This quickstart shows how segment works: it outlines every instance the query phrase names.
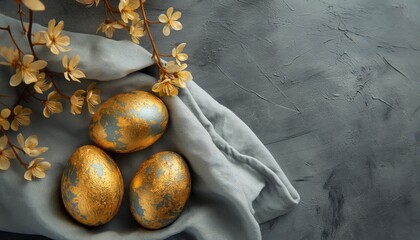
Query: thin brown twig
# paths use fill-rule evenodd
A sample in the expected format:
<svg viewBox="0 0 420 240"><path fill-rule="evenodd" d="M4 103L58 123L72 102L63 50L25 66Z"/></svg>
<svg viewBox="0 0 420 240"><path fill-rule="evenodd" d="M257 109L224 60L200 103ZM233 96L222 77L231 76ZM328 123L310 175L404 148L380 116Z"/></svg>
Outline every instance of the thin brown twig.
<svg viewBox="0 0 420 240"><path fill-rule="evenodd" d="M14 147L14 146L8 139L8 143L14 153L16 157L16 158L20 164L22 166L26 169L28 168L28 164L23 161L19 155Z"/></svg>
<svg viewBox="0 0 420 240"><path fill-rule="evenodd" d="M29 91L28 91L31 96L35 99L41 102L45 102L47 100L43 99L42 99L36 96L33 92Z"/></svg>
<svg viewBox="0 0 420 240"><path fill-rule="evenodd" d="M29 86L30 85L25 85L25 87L23 91L21 93L18 99L14 105L13 108L14 108L23 100L25 92L28 90Z"/></svg>
<svg viewBox="0 0 420 240"><path fill-rule="evenodd" d="M21 93L13 106L10 110L12 110L12 114L8 117L8 120L11 121L14 116L14 111L13 113L14 108L20 104L20 103L24 98L25 92L28 90L29 86L30 85L25 85L25 87Z"/></svg>
<svg viewBox="0 0 420 240"><path fill-rule="evenodd" d="M23 53L21 49L19 47L11 31L10 26L6 26L8 27L0 27L0 30L4 30L7 31L12 41L16 48L19 52L19 53Z"/></svg>
<svg viewBox="0 0 420 240"><path fill-rule="evenodd" d="M148 20L146 21L150 24L163 24L159 21L152 21Z"/></svg>
<svg viewBox="0 0 420 240"><path fill-rule="evenodd" d="M104 3L103 7L104 6L105 17L105 21L108 21L109 20L110 22L108 14L108 9L106 4Z"/></svg>
<svg viewBox="0 0 420 240"><path fill-rule="evenodd" d="M18 13L20 18L20 22L23 32L26 34L27 31L24 25L23 17L24 13L23 9L22 11L22 6L20 2L18 5L19 9L18 7Z"/></svg>
<svg viewBox="0 0 420 240"><path fill-rule="evenodd" d="M104 0L104 4L108 11L111 15L114 21L115 21L120 25L124 27L124 28L128 30L131 28L125 24L125 23L120 20L115 16L114 12L119 12L119 11L114 10L110 4L109 4L108 0Z"/></svg>
<svg viewBox="0 0 420 240"><path fill-rule="evenodd" d="M38 60L38 58L34 49L34 45L32 42L32 34L33 16L33 11L31 10L29 10L29 21L28 30L26 33L27 39L32 53L36 61L37 58ZM55 89L62 97L66 99L70 99L70 97L66 95L60 90L56 84L51 72L48 71L48 69L45 69L46 73L48 73L52 81L53 85ZM31 95L31 96L38 100L43 101L45 100L43 100L38 98L32 94ZM28 86L27 84L24 91L26 91Z"/></svg>
<svg viewBox="0 0 420 240"><path fill-rule="evenodd" d="M140 1L140 5L142 16L143 16L144 24L146 30L150 41L153 49L153 53L152 57L153 57L156 63L162 72L165 72L163 65L159 56L160 56L159 52L158 51L154 40L149 26L149 21L146 14L143 1Z"/></svg>
<svg viewBox="0 0 420 240"><path fill-rule="evenodd" d="M148 20L147 17L145 10L143 1L140 1L140 3L141 13L144 21L144 25L150 41L153 49L152 56L155 62L158 66L162 73L166 73L165 68L164 70L163 64L160 58L160 56L171 56L169 55L163 55L159 54L149 26L149 24L161 24L161 22ZM114 21L115 21L126 29L129 30L129 26L119 20L114 14L114 12L119 12L112 8L113 7L109 4L109 0L104 0L105 13L106 15L106 20L110 20L107 18L109 17L108 13L110 14Z"/></svg>
<svg viewBox="0 0 420 240"><path fill-rule="evenodd" d="M0 102L0 105L5 106L3 107L8 108L8 106L2 102Z"/></svg>
<svg viewBox="0 0 420 240"><path fill-rule="evenodd" d="M3 135L6 136L7 140L7 142L9 146L12 150L14 154L20 165L26 169L28 168L28 164L23 161L20 157L15 148L15 146L9 139L9 138L4 130L0 127L0 129Z"/></svg>
<svg viewBox="0 0 420 240"><path fill-rule="evenodd" d="M64 98L68 100L70 100L70 97L63 93L56 84L55 79L53 78L51 73L49 73L50 75L51 81L53 85L53 86L59 95L60 95Z"/></svg>
<svg viewBox="0 0 420 240"><path fill-rule="evenodd" d="M38 59L34 49L33 47L32 40L32 32L33 18L33 14L32 10L29 10L29 22L27 34L27 39L32 53L36 61Z"/></svg>
<svg viewBox="0 0 420 240"><path fill-rule="evenodd" d="M25 156L26 154L23 149L12 143L12 144L14 147L15 148L22 152Z"/></svg>
<svg viewBox="0 0 420 240"><path fill-rule="evenodd" d="M119 13L119 10L115 9L110 5L108 0L104 0L105 5L104 3L104 5L109 9L109 11L117 13Z"/></svg>

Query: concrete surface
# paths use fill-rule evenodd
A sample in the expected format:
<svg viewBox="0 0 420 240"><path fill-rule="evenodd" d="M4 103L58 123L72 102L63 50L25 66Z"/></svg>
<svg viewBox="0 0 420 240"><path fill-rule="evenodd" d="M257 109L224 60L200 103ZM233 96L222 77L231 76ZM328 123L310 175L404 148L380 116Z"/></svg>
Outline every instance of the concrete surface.
<svg viewBox="0 0 420 240"><path fill-rule="evenodd" d="M232 110L251 127L270 150L301 195L302 203L289 214L261 226L264 240L357 239L374 239L400 240L420 239L420 110L420 1L416 0L265 0L214 0L166 1L150 0L147 4L150 15L156 17L170 5L183 12L182 22L185 30L165 39L160 33L161 29L156 29L157 43L161 49L169 49L179 42L187 42L186 52L190 54L190 65L196 82L220 102ZM103 16L102 9L86 9L72 0L63 1L43 0L47 7L45 14L35 14L36 21L45 25L50 18L65 19L65 30L94 33ZM13 16L16 11L13 1L2 2L0 12ZM24 239L29 236L2 233L1 239ZM123 33L118 39L128 38Z"/></svg>

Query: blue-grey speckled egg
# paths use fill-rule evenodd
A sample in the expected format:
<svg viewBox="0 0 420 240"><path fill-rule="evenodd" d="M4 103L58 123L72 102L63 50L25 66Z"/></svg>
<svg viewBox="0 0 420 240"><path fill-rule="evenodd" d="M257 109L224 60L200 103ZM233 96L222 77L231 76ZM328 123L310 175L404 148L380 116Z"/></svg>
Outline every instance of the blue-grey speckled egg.
<svg viewBox="0 0 420 240"><path fill-rule="evenodd" d="M113 96L102 104L97 110L93 116L89 129L90 136L93 141L102 148L109 151L124 153L137 151L145 148L153 144L162 136L166 129L168 121L168 112L166 107L161 99L150 93L142 91L132 91L134 92L123 93Z"/></svg>
<svg viewBox="0 0 420 240"><path fill-rule="evenodd" d="M96 226L101 225L109 221L117 214L123 198L124 189L122 176L115 162L102 150L97 147L90 145L86 145L77 149L72 155L68 161L62 175L61 188L61 193L63 202L66 209L71 216L80 223L91 226Z"/></svg>
<svg viewBox="0 0 420 240"><path fill-rule="evenodd" d="M191 179L189 170L187 165L181 156L173 152L167 151L155 154L140 165L131 182L130 189L130 209L137 222L146 228L153 229L163 228L173 222L181 213L189 197L191 189Z"/></svg>

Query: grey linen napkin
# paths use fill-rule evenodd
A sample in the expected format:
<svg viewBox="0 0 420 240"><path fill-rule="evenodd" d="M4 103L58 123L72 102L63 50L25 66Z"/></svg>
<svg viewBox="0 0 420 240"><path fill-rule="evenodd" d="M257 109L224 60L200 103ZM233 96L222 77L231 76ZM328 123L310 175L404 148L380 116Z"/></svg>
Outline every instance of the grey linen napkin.
<svg viewBox="0 0 420 240"><path fill-rule="evenodd" d="M154 153L165 150L175 151L184 156L188 162L192 176L192 193L183 213L173 224L161 230L150 231L139 226L129 214L127 193L117 216L109 223L101 227L89 228L75 222L66 212L62 204L60 194L60 181L62 171L68 158L77 147L86 144L91 144L87 127L91 117L86 111L80 116L71 115L66 104L64 113L45 119L42 114L42 104L32 101L22 104L33 109L31 127L21 128L25 137L34 134L38 135L41 146L49 146L49 151L43 156L53 164L45 179L28 183L23 177L23 171L14 160L10 170L0 172L0 230L12 232L43 235L55 239L162 239L174 236L198 239L262 239L259 224L284 214L293 208L299 201L299 196L279 166L265 147L250 129L235 115L228 109L218 103L194 82L189 82L187 89L181 91L178 97L164 97L163 100L169 109L170 121L167 131L159 141L147 149L132 154L111 154L123 174L126 193L131 179L138 165ZM117 93L141 89L149 92L156 79L139 71L153 64L149 53L141 47L127 41L116 41L93 35L65 32L71 39L71 56L78 54L82 57L79 66L85 73L88 79L99 80L103 101ZM9 86L10 70L6 67L0 67L0 94L11 96L6 100L11 103L17 99L17 91ZM37 48L37 55L49 62L48 69L54 72L62 72L61 55L57 57L44 48ZM11 26L18 41L23 47L25 39L20 30L19 21L0 14L0 26ZM57 75L59 85L69 93L78 88L85 89L91 80L83 80L81 84L67 82L62 75ZM0 33L0 45L13 46L5 31ZM45 29L35 23L34 32ZM29 53L29 48L23 51Z"/></svg>

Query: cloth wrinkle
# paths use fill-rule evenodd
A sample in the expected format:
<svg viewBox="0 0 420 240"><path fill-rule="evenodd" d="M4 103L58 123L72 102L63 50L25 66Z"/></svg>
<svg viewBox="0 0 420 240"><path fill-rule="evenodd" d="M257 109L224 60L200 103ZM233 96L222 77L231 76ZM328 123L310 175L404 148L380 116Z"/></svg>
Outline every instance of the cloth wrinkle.
<svg viewBox="0 0 420 240"><path fill-rule="evenodd" d="M282 181L274 176L273 175L270 169L260 163L259 161L252 157L242 154L235 149L226 142L215 130L213 126L210 121L206 118L192 98L191 94L189 92L187 88L186 91L187 93L183 96L187 96L188 99L194 110L192 111L199 120L207 130L212 138L216 146L230 157L229 160L235 159L239 160L244 163L245 163L252 168L262 173L266 180L270 182L274 185L280 183L285 187L282 183ZM298 197L294 200L297 202L301 199Z"/></svg>
<svg viewBox="0 0 420 240"><path fill-rule="evenodd" d="M128 199L124 200L118 215L110 222L103 226L93 229L84 227L73 220L65 211L59 194L61 173L67 159L76 148L82 145L91 143L88 134L88 126L91 116L85 111L81 116L73 116L68 111L68 103L64 104L64 112L46 119L42 116L42 109L40 103L28 101L22 104L33 109L31 127L22 128L23 135L38 134L41 144L51 148L42 156L52 162L52 168L48 171L45 179L31 183L11 181L22 177L20 169L13 164L9 170L0 173L0 193L23 186L20 191L14 191L15 197L28 200L16 202L4 202L0 197L0 212L5 208L14 208L15 222L9 224L7 216L0 215L0 230L20 233L37 234L56 239L133 239L167 239L179 234L186 234L200 240L213 239L231 239L258 240L262 238L259 224L284 214L299 202L299 196L274 159L254 133L232 112L218 103L194 82L189 82L186 89L181 90L178 97L163 97L168 108L170 123L166 132L161 139L147 149L132 154L112 154L124 177L125 195L126 199L131 177L139 164L154 153L166 150L170 146L186 157L191 166L192 175L196 175L199 179L193 186L191 196L180 218L168 227L158 231L149 231L140 227L129 214ZM117 41L94 35L69 32L64 32L71 37L71 55L79 54L81 58L79 65L87 77L80 85L57 80L58 87L74 91L79 88L85 89L91 80L98 80L97 86L102 90L102 101L120 92L140 89L149 91L156 79L141 71L153 65L151 54L141 47L127 41ZM53 72L63 72L61 62L62 54L58 56L51 54L48 49L37 48L37 54L48 62L48 69ZM0 95L9 94L12 102L18 93L14 88L10 87L8 81L0 81ZM19 21L0 14L0 25L10 25L12 29L19 29ZM6 33L0 31L0 45L11 46ZM11 70L0 66L0 76L10 76ZM34 31L40 31L46 28L34 23ZM25 37L17 37L17 42L24 45ZM229 132L231 128L242 134ZM207 118L212 113L216 113L212 119ZM27 208L32 211L18 211ZM239 135L242 139L234 140Z"/></svg>

